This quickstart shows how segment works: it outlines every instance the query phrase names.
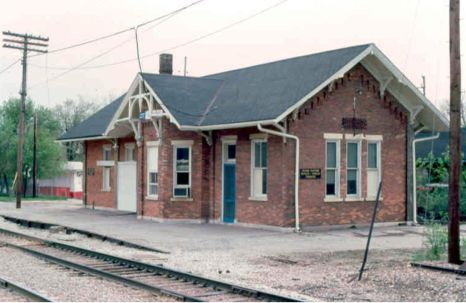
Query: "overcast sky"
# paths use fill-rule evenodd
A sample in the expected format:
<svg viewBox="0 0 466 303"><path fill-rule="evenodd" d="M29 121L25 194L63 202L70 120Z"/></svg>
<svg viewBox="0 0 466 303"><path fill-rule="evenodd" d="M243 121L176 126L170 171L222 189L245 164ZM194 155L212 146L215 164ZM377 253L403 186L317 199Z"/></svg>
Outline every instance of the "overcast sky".
<svg viewBox="0 0 466 303"><path fill-rule="evenodd" d="M421 85L421 75L425 75L427 82L427 96L438 106L449 97L449 87L448 0L290 0L258 16L194 43L170 50L174 57L174 74L183 74L184 56L188 58L187 70L189 76L200 76L251 65L338 48L366 43L374 43L417 85ZM65 1L61 0L12 0L0 12L0 29L51 37L49 50L56 49L131 27L189 4L195 0L98 0ZM30 58L28 74L29 95L34 101L44 105L52 105L62 102L66 99L81 96L90 100L106 100L125 92L138 71L137 61L97 68L102 65L136 58L136 50L133 32L127 33L92 44L65 51ZM280 0L205 0L155 27L147 26L140 29L140 54L144 56L185 43L236 22L275 4ZM18 96L21 80L21 66L19 63L0 75L0 100ZM20 51L0 48L0 71L20 57ZM142 67L145 72L158 72L158 54L142 59ZM91 61L77 69L60 76L64 72L87 61ZM464 50L464 29L461 44ZM89 59L108 52L94 60Z"/></svg>

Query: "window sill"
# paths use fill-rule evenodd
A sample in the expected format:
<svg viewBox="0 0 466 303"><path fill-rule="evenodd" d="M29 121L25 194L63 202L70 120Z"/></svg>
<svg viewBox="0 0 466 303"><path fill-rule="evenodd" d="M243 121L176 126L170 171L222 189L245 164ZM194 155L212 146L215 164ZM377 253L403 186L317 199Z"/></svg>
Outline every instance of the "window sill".
<svg viewBox="0 0 466 303"><path fill-rule="evenodd" d="M145 199L148 200L158 200L158 195L154 196L146 196Z"/></svg>
<svg viewBox="0 0 466 303"><path fill-rule="evenodd" d="M101 189L101 192L110 192L113 190L109 189Z"/></svg>
<svg viewBox="0 0 466 303"><path fill-rule="evenodd" d="M343 200L346 202L361 202L366 201L366 199L362 197L347 197Z"/></svg>
<svg viewBox="0 0 466 303"><path fill-rule="evenodd" d="M253 201L266 201L268 200L267 196L263 196L265 197L249 197L248 200Z"/></svg>
<svg viewBox="0 0 466 303"><path fill-rule="evenodd" d="M376 197L368 197L364 199L366 200L364 201L370 202L374 202L376 201ZM383 197L381 197L380 196L379 201L383 201Z"/></svg>
<svg viewBox="0 0 466 303"><path fill-rule="evenodd" d="M325 197L324 200L324 202L343 202L343 198L339 197Z"/></svg>
<svg viewBox="0 0 466 303"><path fill-rule="evenodd" d="M110 167L114 166L115 162L112 160L100 160L96 162L97 166L106 167Z"/></svg>
<svg viewBox="0 0 466 303"><path fill-rule="evenodd" d="M171 197L170 200L170 201L174 202L179 201L193 201L193 198L176 197Z"/></svg>

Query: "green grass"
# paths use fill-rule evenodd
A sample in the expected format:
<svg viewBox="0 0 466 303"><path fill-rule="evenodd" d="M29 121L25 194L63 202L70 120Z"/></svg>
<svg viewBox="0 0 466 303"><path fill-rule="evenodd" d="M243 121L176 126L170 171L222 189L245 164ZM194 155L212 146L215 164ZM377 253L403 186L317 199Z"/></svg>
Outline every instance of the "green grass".
<svg viewBox="0 0 466 303"><path fill-rule="evenodd" d="M34 201L53 200L65 200L68 198L64 197L46 196L39 196L35 198L31 197L23 197L22 200L25 201ZM15 196L0 196L0 202L15 202L16 200Z"/></svg>

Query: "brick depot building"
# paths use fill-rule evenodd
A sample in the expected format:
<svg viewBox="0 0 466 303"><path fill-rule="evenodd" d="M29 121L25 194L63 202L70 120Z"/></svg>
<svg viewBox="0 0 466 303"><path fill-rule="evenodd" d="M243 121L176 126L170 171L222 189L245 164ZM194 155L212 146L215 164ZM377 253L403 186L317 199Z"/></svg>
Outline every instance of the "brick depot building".
<svg viewBox="0 0 466 303"><path fill-rule="evenodd" d="M369 222L379 184L382 180L381 199L377 220L381 222L398 222L412 220L412 143L416 132L420 130L447 131L447 122L439 112L375 45L367 44L278 61L202 77L172 76L171 55L160 55L160 74L139 73L125 94L62 136L61 141L83 141L85 153L84 205L137 212L138 217L160 220L179 219L196 222L218 222L268 225L297 228L316 225L364 224Z"/></svg>

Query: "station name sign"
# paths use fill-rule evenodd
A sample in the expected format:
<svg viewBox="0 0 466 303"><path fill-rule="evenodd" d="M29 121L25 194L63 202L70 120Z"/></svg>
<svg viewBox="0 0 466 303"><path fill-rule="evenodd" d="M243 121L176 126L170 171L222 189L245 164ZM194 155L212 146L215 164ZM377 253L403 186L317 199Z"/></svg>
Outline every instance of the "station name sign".
<svg viewBox="0 0 466 303"><path fill-rule="evenodd" d="M312 180L321 179L321 169L319 168L303 168L299 170L300 175L300 179L308 179Z"/></svg>
<svg viewBox="0 0 466 303"><path fill-rule="evenodd" d="M367 129L367 121L366 119L358 118L342 118L342 126L344 129L361 130Z"/></svg>

